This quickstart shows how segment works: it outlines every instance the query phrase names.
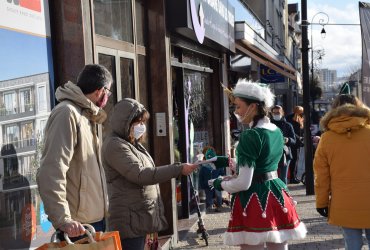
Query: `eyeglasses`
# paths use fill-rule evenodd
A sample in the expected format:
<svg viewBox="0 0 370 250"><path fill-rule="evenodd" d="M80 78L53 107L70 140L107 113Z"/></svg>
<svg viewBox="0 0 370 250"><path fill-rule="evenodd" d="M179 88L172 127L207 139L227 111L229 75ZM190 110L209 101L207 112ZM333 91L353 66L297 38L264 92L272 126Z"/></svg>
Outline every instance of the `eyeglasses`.
<svg viewBox="0 0 370 250"><path fill-rule="evenodd" d="M112 95L112 91L106 87L104 86L105 91L106 89L106 95L107 93L108 97Z"/></svg>

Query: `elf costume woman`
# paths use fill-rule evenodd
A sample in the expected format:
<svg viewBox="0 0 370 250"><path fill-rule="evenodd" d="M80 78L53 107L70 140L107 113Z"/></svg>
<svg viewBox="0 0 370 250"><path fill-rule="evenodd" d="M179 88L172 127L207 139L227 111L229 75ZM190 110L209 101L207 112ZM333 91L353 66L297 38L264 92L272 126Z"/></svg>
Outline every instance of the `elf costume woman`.
<svg viewBox="0 0 370 250"><path fill-rule="evenodd" d="M303 239L307 232L305 225L300 221L295 208L296 203L290 195L287 186L278 178L277 171L279 161L283 152L284 141L280 129L270 122L267 116L269 107L273 105L274 97L269 88L257 83L240 80L232 92L235 106L235 115L241 123L248 124L250 128L243 131L240 136L239 143L236 150L238 167L236 176L220 178L213 181L213 186L218 190L224 190L232 194L232 209L228 229L224 236L224 244L229 245L240 245L242 249L264 249L265 242L268 249L287 249L289 240Z"/></svg>

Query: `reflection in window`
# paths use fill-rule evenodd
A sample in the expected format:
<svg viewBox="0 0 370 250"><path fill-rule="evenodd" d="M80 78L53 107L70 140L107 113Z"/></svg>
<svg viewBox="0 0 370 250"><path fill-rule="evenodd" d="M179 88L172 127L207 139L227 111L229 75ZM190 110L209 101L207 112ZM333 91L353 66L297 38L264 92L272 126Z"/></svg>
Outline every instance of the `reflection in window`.
<svg viewBox="0 0 370 250"><path fill-rule="evenodd" d="M7 115L12 114L16 114L17 112L17 97L15 92L9 92L4 94L4 102L5 114Z"/></svg>
<svg viewBox="0 0 370 250"><path fill-rule="evenodd" d="M183 63L191 64L203 67L210 67L210 62L209 57L203 55L187 50L183 50L183 54L182 59Z"/></svg>
<svg viewBox="0 0 370 250"><path fill-rule="evenodd" d="M188 123L190 134L190 143L193 147L189 148L189 154L191 161L198 153L202 152L202 148L208 145L213 146L213 130L214 128L212 123L213 117L211 110L212 105L211 90L209 74L187 70L184 70L184 87L185 107L187 114Z"/></svg>
<svg viewBox="0 0 370 250"><path fill-rule="evenodd" d="M19 103L20 113L31 111L33 111L32 97L31 93L31 89L24 89L26 90L21 90L19 93Z"/></svg>
<svg viewBox="0 0 370 250"><path fill-rule="evenodd" d="M19 144L18 145L20 136L19 133L19 129L18 125L7 125L5 130L6 134L5 133L4 138L6 138L6 143L11 144L13 144L15 148L18 148Z"/></svg>
<svg viewBox="0 0 370 250"><path fill-rule="evenodd" d="M133 43L132 14L132 7L131 0L117 1L98 0L94 0L94 19L95 31L97 34L112 38L112 39L124 41L131 43Z"/></svg>
<svg viewBox="0 0 370 250"><path fill-rule="evenodd" d="M44 86L39 86L38 89L38 96L37 94L38 100L38 110L39 112L48 110L47 109L47 104L46 87Z"/></svg>
<svg viewBox="0 0 370 250"><path fill-rule="evenodd" d="M124 58L120 58L120 62L121 80L121 88L122 98L135 98L134 77L134 63L132 59Z"/></svg>
<svg viewBox="0 0 370 250"><path fill-rule="evenodd" d="M45 128L47 121L48 120L40 120L39 126L37 134L37 137L38 141L43 141L44 137Z"/></svg>
<svg viewBox="0 0 370 250"><path fill-rule="evenodd" d="M28 123L23 123L21 126L21 137L22 139L20 143L21 143L21 147L25 147L34 146L36 142L35 141L34 129L33 122L26 122Z"/></svg>

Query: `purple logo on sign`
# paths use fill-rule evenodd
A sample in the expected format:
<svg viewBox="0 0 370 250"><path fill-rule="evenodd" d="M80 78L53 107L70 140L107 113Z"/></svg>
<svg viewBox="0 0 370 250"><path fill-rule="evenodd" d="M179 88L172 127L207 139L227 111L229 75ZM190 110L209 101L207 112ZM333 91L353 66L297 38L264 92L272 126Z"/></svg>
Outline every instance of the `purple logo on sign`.
<svg viewBox="0 0 370 250"><path fill-rule="evenodd" d="M204 19L204 14L202 5L200 3L199 12L199 19L198 21L198 16L196 12L196 8L194 0L190 0L191 14L192 21L194 29L198 41L201 45L203 43L205 34Z"/></svg>

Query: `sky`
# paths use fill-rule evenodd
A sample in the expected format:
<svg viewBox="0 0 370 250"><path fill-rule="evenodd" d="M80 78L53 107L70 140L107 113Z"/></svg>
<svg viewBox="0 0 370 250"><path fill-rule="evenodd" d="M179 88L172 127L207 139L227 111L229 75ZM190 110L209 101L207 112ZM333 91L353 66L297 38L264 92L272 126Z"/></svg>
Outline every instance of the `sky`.
<svg viewBox="0 0 370 250"><path fill-rule="evenodd" d="M362 50L360 26L338 25L325 25L326 36L323 40L321 36L321 31L322 27L318 25L313 25L312 30L313 46L314 50L324 50L325 54L322 59L321 68L327 68L333 70L337 70L337 74L339 77L348 75L361 67ZM308 22L317 23L323 18L325 23L327 20L325 14L316 14L322 12L326 13L329 17L329 24L359 24L359 1L353 0L307 0L307 12ZM297 3L301 4L301 0L288 0L288 3ZM311 25L308 28L308 37L311 41Z"/></svg>
<svg viewBox="0 0 370 250"><path fill-rule="evenodd" d="M4 59L0 65L0 81L31 75L48 72L50 71L50 58L47 57L51 55L50 46L50 39L26 34L5 29L0 28L0 39L1 43L0 52L0 58Z"/></svg>

